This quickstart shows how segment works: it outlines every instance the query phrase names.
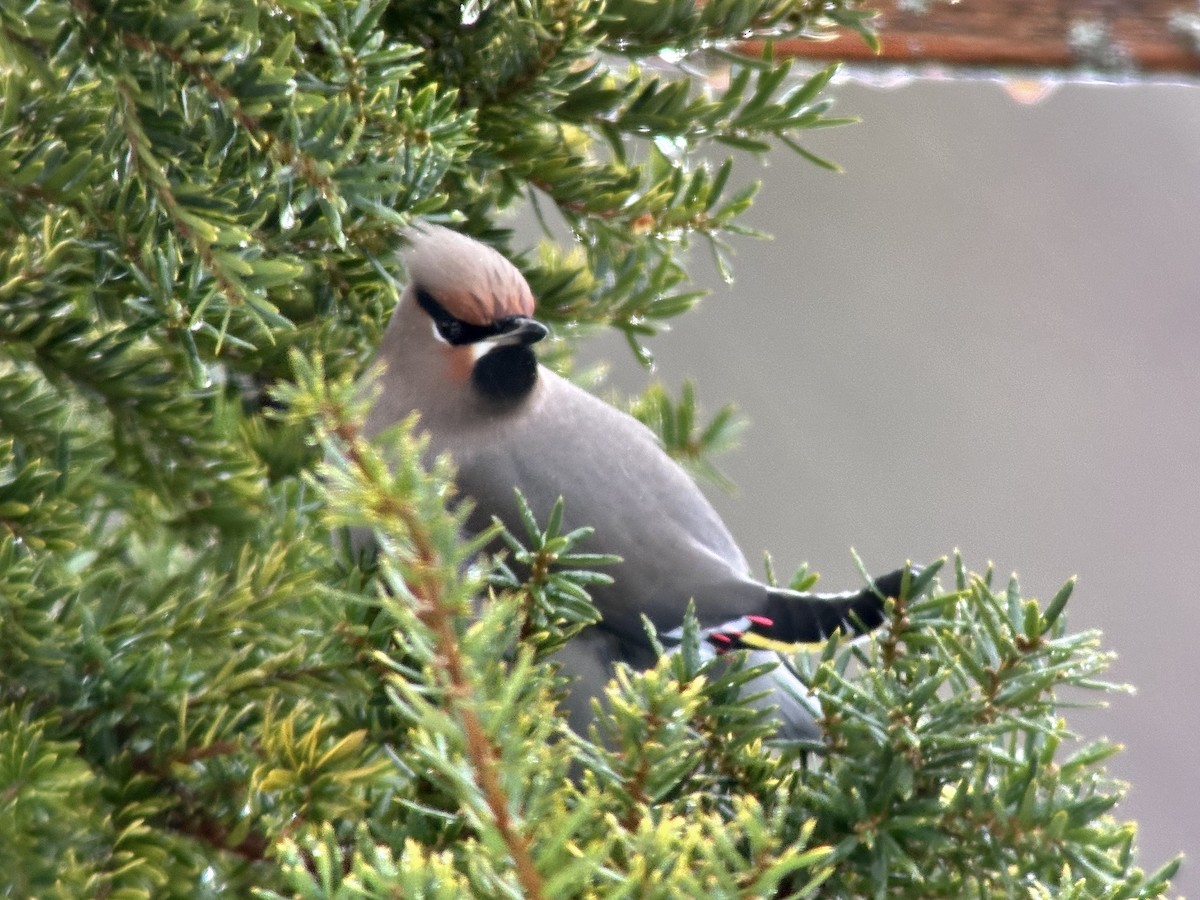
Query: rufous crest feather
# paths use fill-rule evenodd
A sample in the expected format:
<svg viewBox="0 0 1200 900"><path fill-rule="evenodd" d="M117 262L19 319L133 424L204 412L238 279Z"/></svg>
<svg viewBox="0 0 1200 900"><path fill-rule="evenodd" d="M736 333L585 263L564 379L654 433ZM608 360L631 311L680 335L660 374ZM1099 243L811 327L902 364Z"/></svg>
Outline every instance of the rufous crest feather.
<svg viewBox="0 0 1200 900"><path fill-rule="evenodd" d="M410 229L406 235L411 244L405 254L410 284L427 292L452 315L466 322L482 326L510 316L533 316L534 299L525 278L512 263L492 247L446 228L422 222Z"/></svg>

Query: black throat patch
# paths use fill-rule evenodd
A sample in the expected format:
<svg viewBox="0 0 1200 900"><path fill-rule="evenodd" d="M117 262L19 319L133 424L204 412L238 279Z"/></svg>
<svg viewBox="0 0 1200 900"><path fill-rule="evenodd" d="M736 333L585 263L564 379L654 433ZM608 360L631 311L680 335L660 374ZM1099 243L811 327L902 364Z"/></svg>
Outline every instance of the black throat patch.
<svg viewBox="0 0 1200 900"><path fill-rule="evenodd" d="M535 354L528 345L516 344L499 346L486 353L476 362L472 372L472 383L479 394L491 403L503 407L513 406L524 400L532 391L537 381L538 364Z"/></svg>

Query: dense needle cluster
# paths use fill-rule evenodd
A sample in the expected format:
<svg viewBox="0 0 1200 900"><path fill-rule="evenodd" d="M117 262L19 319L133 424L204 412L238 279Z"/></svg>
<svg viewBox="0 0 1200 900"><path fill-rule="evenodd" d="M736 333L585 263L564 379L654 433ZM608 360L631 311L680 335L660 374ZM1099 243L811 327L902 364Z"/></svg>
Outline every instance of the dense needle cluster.
<svg viewBox="0 0 1200 900"><path fill-rule="evenodd" d="M540 344L542 360L568 374L573 341L591 329L616 328L645 359L645 339L696 302L684 248L709 247L724 266L723 239L738 233L756 187L720 149L802 148L804 129L829 123L826 71L802 76L774 58L741 59L735 41L863 27L868 18L853 0L607 0L460 3L423 0L33 0L0 6L0 896L21 897L643 897L904 896L1143 897L1163 893L1171 867L1151 876L1137 869L1133 827L1109 815L1122 790L1104 776L1105 744L1067 747L1060 688L1095 688L1106 659L1093 635L1066 632L1060 599L1040 605L991 580L929 567L888 610L882 639L793 660L823 709L817 742L772 749L765 714L735 701L754 672L703 658L698 623L685 617L677 652L641 670L618 667L593 739L565 731L551 656L597 619L590 595L620 568L588 550L562 508L517 511L498 538L508 555L483 562L480 539L465 539L450 466L430 458L407 422L368 444L358 380L399 297L398 237L417 219L444 221L514 256L556 338ZM702 422L691 386L676 398L657 385L632 405L689 469L715 477L711 456L737 432L728 410ZM526 202L578 239L521 253L502 229L505 213ZM330 539L346 524L373 531L381 553L364 569Z"/></svg>

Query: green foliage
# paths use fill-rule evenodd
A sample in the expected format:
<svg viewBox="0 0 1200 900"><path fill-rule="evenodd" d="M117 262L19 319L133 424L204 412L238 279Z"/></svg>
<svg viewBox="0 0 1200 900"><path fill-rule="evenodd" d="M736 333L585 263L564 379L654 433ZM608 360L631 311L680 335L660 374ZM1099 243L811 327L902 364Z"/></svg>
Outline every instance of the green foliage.
<svg viewBox="0 0 1200 900"><path fill-rule="evenodd" d="M732 160L705 162L699 150L801 147L803 130L828 124L827 70L803 79L771 55L744 57L736 41L864 28L869 16L852 0L644 0L436 3L425 0L190 0L36 0L0 6L0 881L0 897L922 896L1141 897L1162 894L1174 864L1149 877L1135 867L1132 827L1109 816L1122 789L1104 777L1105 744L1067 749L1061 689L1104 690L1096 637L1064 630L1065 593L1044 608L958 571L953 593L919 576L882 638L795 661L824 709L824 740L810 747L772 747L763 714L736 703L738 687L755 675L735 658L707 659L691 621L683 647L647 672L617 670L608 716L590 737L570 734L560 720L553 651L596 617L586 591L621 565L577 550L583 535L528 516L464 543L449 464L424 460L422 439L404 422L373 448L358 437L364 404L354 385L398 295L395 253L401 230L417 216L444 221L505 247L501 215L521 203L554 213L579 240L517 256L557 337L547 357L567 368L575 336L614 327L634 346L700 299L687 277L685 250L697 240L721 255L756 192ZM690 384L677 401L654 387L630 406L695 473L720 480L710 458L738 434L728 408L702 426ZM381 556L365 569L331 539L345 527L375 535ZM498 559L479 555L491 536L508 548Z"/></svg>
<svg viewBox="0 0 1200 900"><path fill-rule="evenodd" d="M744 420L737 418L732 405L725 405L704 427L697 427L696 420L698 411L694 385L691 381L684 381L679 402L672 401L662 384L654 383L631 405L630 412L658 435L665 450L696 477L713 483L727 490L732 490L733 485L712 462L712 457L735 447L746 424Z"/></svg>
<svg viewBox="0 0 1200 900"><path fill-rule="evenodd" d="M564 502L560 497L551 511L544 531L538 524L526 501L518 492L517 496L522 525L529 546L525 546L502 522L496 522L499 537L507 546L513 562L528 575L521 581L503 557L494 561L490 583L499 590L519 593L528 605L521 612L524 623L522 639L531 643L540 656L552 652L585 627L600 620L586 589L591 585L612 583L612 577L589 567L606 566L621 562L620 557L576 551L575 547L593 532L591 528L583 528L564 534L560 533Z"/></svg>
<svg viewBox="0 0 1200 900"><path fill-rule="evenodd" d="M838 765L813 769L797 784L793 802L817 818L817 836L837 846L830 862L840 862L830 883L838 896L1057 896L1074 889L1082 896L1151 897L1164 890L1177 862L1148 877L1129 868L1134 825L1117 825L1107 815L1120 798L1123 787L1105 776L1100 764L1120 748L1103 741L1071 746L1074 738L1060 714L1063 690L1108 691L1118 688L1096 679L1109 662L1096 633L1068 634L1060 614L1074 584L1070 581L1043 610L1035 600L1022 599L1015 577L1002 592L992 589L990 574L969 577L956 557L956 591L920 597L921 583L935 574L927 569L912 587L911 597L896 603L887 632L868 651L827 649L805 679L824 704L824 746L838 757ZM857 675L847 675L852 658L862 665Z"/></svg>

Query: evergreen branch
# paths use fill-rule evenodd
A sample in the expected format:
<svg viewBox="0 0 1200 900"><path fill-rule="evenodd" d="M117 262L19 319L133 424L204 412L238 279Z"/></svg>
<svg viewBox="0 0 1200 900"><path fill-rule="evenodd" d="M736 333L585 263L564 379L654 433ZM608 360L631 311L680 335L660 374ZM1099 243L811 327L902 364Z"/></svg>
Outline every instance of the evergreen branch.
<svg viewBox="0 0 1200 900"><path fill-rule="evenodd" d="M696 424L697 406L694 382L685 380L678 403L673 402L663 386L658 383L652 384L630 407L631 414L657 434L664 449L694 475L727 490L733 490L733 483L710 461L713 455L725 452L735 447L747 423L736 417L733 406L728 405L718 412L706 426Z"/></svg>
<svg viewBox="0 0 1200 900"><path fill-rule="evenodd" d="M121 39L129 47L155 57L165 59L199 83L214 100L219 103L256 144L268 154L278 166L291 168L327 202L341 205L342 201L332 178L322 170L318 160L302 151L290 141L268 130L259 118L248 113L234 93L217 79L208 68L185 58L184 54L162 42L152 40L137 34L121 31ZM95 13L81 0L76 0L77 5L94 17Z"/></svg>
<svg viewBox="0 0 1200 900"><path fill-rule="evenodd" d="M132 755L130 765L135 772L153 778L158 791L174 801L162 819L164 825L179 834L198 841L217 850L230 853L249 862L262 862L267 856L272 843L267 835L259 830L230 827L216 817L206 813L192 791L169 775L171 768L177 765L188 765L201 760L238 753L242 748L231 742L219 742L204 748L188 748L171 759L163 760L156 759L145 753Z"/></svg>
<svg viewBox="0 0 1200 900"><path fill-rule="evenodd" d="M539 655L544 656L556 650L586 627L600 620L587 592L587 586L612 582L611 576L594 571L594 567L620 563L619 557L575 551L576 546L592 534L591 528L581 528L566 534L560 533L564 504L561 497L551 509L545 528L540 528L524 497L517 491L516 498L525 535L524 542L497 519L494 523L498 538L508 546L513 562L529 574L521 581L502 558L495 559L489 577L491 586L518 594L521 613L521 638L534 644Z"/></svg>
<svg viewBox="0 0 1200 900"><path fill-rule="evenodd" d="M166 825L181 835L199 841L213 848L236 856L247 862L259 863L268 859L271 849L271 843L267 836L252 829L248 831L241 828L231 829L218 820L197 810L191 810L181 816L168 818Z"/></svg>
<svg viewBox="0 0 1200 900"><path fill-rule="evenodd" d="M139 119L136 100L130 85L124 81L118 81L115 86L120 102L118 106L119 118L130 151L129 160L150 185L169 216L175 231L189 243L205 267L215 278L220 291L231 304L240 305L247 304L250 298L242 283L218 258L215 248L217 233L209 224L185 209L176 196L169 177L160 161L155 158L152 146ZM274 337L268 329L265 334L270 340Z"/></svg>
<svg viewBox="0 0 1200 900"><path fill-rule="evenodd" d="M499 780L497 749L487 735L475 711L473 699L474 687L467 673L451 610L443 595L441 581L435 574L441 562L422 522L412 515L412 510L401 504L392 504L389 508L413 543L417 579L407 584L417 603L416 614L433 631L439 660L448 681L447 703L462 723L467 753L495 824L511 854L525 896L537 900L543 897L542 879L532 860L529 837L518 829L509 814L509 800ZM361 460L360 439L346 422L335 427L339 437L351 439L350 460ZM366 471L360 464L359 475L367 475Z"/></svg>
<svg viewBox="0 0 1200 900"><path fill-rule="evenodd" d="M520 73L505 80L497 89L490 92L485 105L503 107L512 100L522 98L548 73L572 37L584 33L590 28L592 21L577 29L571 29L578 15L577 5L567 0L549 4L551 20L548 24L543 22L537 30L536 47L533 58ZM503 6L497 4L487 8L480 18L499 16ZM465 96L463 101L467 102L472 98ZM477 21L476 26L487 23Z"/></svg>
<svg viewBox="0 0 1200 900"><path fill-rule="evenodd" d="M478 784L483 792L496 825L514 861L517 876L526 896L534 900L544 897L541 876L534 864L530 851L530 837L518 830L509 813L509 800L500 782L498 770L498 752L486 734L472 704L473 685L467 675L451 614L441 598L438 584L428 583L413 585L413 592L424 607L427 622L433 631L449 682L448 702L462 722L468 755L474 767ZM418 537L418 561L433 562L422 555L426 548Z"/></svg>
<svg viewBox="0 0 1200 900"><path fill-rule="evenodd" d="M445 700L452 713L461 723L467 757L495 826L509 852L525 896L538 900L544 897L542 877L532 859L530 837L514 822L509 810L510 800L499 779L499 751L488 735L476 711L475 688L470 677L455 626L455 612L445 592L443 573L447 564L432 533L430 524L418 514L417 508L389 491L382 477L385 470L360 433L358 424L346 414L347 407L329 394L323 384L319 363L315 368L294 354L292 358L301 382L316 402L292 391L284 393L295 415L304 415L307 408L319 413L323 430L339 443L330 449L345 456L352 479L378 498L375 505L376 528L398 530L410 547L411 559L406 562L403 590L412 599L415 616L432 632L436 652L434 658L446 681Z"/></svg>
<svg viewBox="0 0 1200 900"><path fill-rule="evenodd" d="M737 42L795 36L817 37L839 18L841 11L859 5L853 0L801 0L753 0L749 2L720 2L716 0L671 0L655 3L644 3L637 0L617 0L610 5L611 20L605 32L617 51L637 58L665 53L678 53L681 47L701 49L725 46Z"/></svg>
<svg viewBox="0 0 1200 900"><path fill-rule="evenodd" d="M755 188L741 179L740 154L712 163L699 154L715 142L756 154L782 146L824 165L798 143L803 130L836 123L823 99L831 70L799 80L768 49L773 38L869 23L857 0L244 0L41 0L0 6L0 742L0 895L51 897L197 896L543 897L1006 896L1136 899L1167 893L1177 860L1147 874L1135 867L1134 826L1113 817L1124 788L1106 776L1112 743L1071 743L1063 708L1099 683L1106 657L1094 636L1064 630L1069 585L1043 607L958 569L951 594L918 575L877 638L791 659L824 735L801 746L774 746L767 713L745 706L745 685L767 670L703 654L690 616L682 645L643 671L618 664L591 742L562 726L556 652L597 615L588 593L605 561L579 549L587 529L563 533L562 507L490 532L509 552L462 538L467 504L452 495L453 474L405 428L382 438L382 457L358 433L360 399L349 387L396 302L396 235L415 218L432 218L503 244L503 217L529 197L552 204L578 240L517 259L558 338L611 326L648 362L642 341L699 300L683 250L702 240L727 278L724 237L753 234L743 221ZM703 422L690 386L674 397L654 388L637 405L671 452L699 469L737 433L727 411ZM382 549L377 567L332 551L330 525L372 530ZM549 342L543 360L569 370L572 341ZM332 380L289 363L322 357Z"/></svg>

